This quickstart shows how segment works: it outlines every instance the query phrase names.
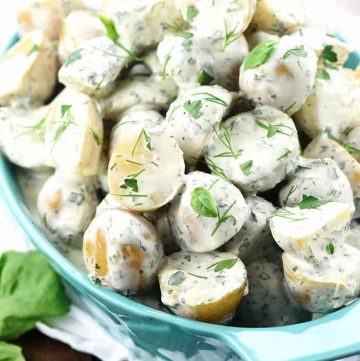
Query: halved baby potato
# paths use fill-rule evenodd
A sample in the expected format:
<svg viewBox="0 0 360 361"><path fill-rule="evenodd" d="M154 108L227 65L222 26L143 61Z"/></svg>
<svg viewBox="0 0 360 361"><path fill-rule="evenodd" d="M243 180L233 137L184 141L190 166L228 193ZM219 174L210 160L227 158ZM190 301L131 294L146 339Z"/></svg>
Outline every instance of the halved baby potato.
<svg viewBox="0 0 360 361"><path fill-rule="evenodd" d="M248 292L246 269L240 259L229 253L212 252L199 254L180 252L166 257L166 261L159 273L159 280L161 292L161 300L171 311L177 315L205 322L214 323L225 323L231 320L234 315L236 309L242 299Z"/></svg>
<svg viewBox="0 0 360 361"><path fill-rule="evenodd" d="M232 182L245 192L254 192L270 190L296 168L299 158L299 141L295 126L291 118L286 114L277 109L263 106L259 107L250 112L241 113L228 119L219 126L218 130L214 132L208 143L205 154L205 159L212 173L216 174Z"/></svg>
<svg viewBox="0 0 360 361"><path fill-rule="evenodd" d="M155 284L159 268L163 259L163 253L162 246L155 228L143 217L123 210L114 208L105 210L99 213L93 220L84 234L83 253L85 263L91 277L97 279L105 286L115 290L125 295L134 295L143 293L151 289Z"/></svg>
<svg viewBox="0 0 360 361"><path fill-rule="evenodd" d="M103 124L94 102L91 98L72 89L66 89L55 99L48 117L45 139L48 149L51 164L55 167L81 174L88 175L95 175L99 171L103 140Z"/></svg>
<svg viewBox="0 0 360 361"><path fill-rule="evenodd" d="M46 181L39 194L37 204L39 213L42 220L42 225L50 232L58 237L60 241L73 247L81 247L83 234L93 218L95 214L95 209L99 202L96 190L95 179L73 174L66 172L58 171Z"/></svg>
<svg viewBox="0 0 360 361"><path fill-rule="evenodd" d="M111 193L123 207L135 211L142 212L155 210L170 202L180 190L183 183L183 178L185 170L185 165L182 153L175 139L164 131L162 127L155 128L149 127L146 123L146 117L142 117L134 124L125 124L126 132L119 126L119 133L116 145L114 142L108 170L108 182Z"/></svg>
<svg viewBox="0 0 360 361"><path fill-rule="evenodd" d="M184 154L185 161L191 164L196 164L203 154L204 149L209 139L214 131L214 127L218 126L229 109L233 96L230 92L218 86L203 86L190 89L181 93L177 100L172 103L167 113L166 120L166 125L169 132L173 134Z"/></svg>
<svg viewBox="0 0 360 361"><path fill-rule="evenodd" d="M6 54L0 63L0 106L4 106L9 105L13 106L30 107L43 104L52 95L57 78L58 62L55 49L41 30L34 30L18 41Z"/></svg>
<svg viewBox="0 0 360 361"><path fill-rule="evenodd" d="M199 253L212 251L220 247L233 237L240 229L249 215L249 209L241 193L236 187L217 176L196 171L185 176L185 186L182 192L172 203L170 210L169 217L171 228L177 242L182 250Z"/></svg>

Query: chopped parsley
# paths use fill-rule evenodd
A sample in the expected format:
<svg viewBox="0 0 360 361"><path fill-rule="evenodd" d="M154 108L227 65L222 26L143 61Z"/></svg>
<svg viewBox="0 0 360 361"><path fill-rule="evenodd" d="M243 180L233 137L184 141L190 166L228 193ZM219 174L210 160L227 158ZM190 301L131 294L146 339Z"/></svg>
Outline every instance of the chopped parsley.
<svg viewBox="0 0 360 361"><path fill-rule="evenodd" d="M267 61L270 57L274 51L278 43L278 42L271 40L267 41L265 41L259 44L249 53L244 62L244 68L245 72L247 70L254 69L258 67L267 62Z"/></svg>
<svg viewBox="0 0 360 361"><path fill-rule="evenodd" d="M214 272L220 272L225 269L230 269L236 264L238 259L236 258L232 258L234 259L228 259L215 263L208 267L206 268L209 269L210 269L214 267Z"/></svg>
<svg viewBox="0 0 360 361"><path fill-rule="evenodd" d="M209 85L214 81L214 77L212 76L204 70L202 69L199 74L198 79L198 83L203 86L204 85Z"/></svg>
<svg viewBox="0 0 360 361"><path fill-rule="evenodd" d="M197 119L203 114L200 111L203 105L201 100L197 100L192 102L189 100L185 102L183 106L185 110L189 113L192 118Z"/></svg>
<svg viewBox="0 0 360 361"><path fill-rule="evenodd" d="M240 167L240 168L242 172L245 176L249 176L251 172L251 169L253 165L253 161L251 160L250 160L246 162L241 164Z"/></svg>
<svg viewBox="0 0 360 361"><path fill-rule="evenodd" d="M192 23L194 19L198 14L199 13L196 7L194 6L188 6L187 10L187 14L186 19L188 23Z"/></svg>
<svg viewBox="0 0 360 361"><path fill-rule="evenodd" d="M335 250L335 248L333 244L333 242L332 244L331 242L327 244L326 247L326 251L329 255L333 255Z"/></svg>
<svg viewBox="0 0 360 361"><path fill-rule="evenodd" d="M303 195L303 197L301 201L298 205L300 209L315 209L329 202L327 201L325 201L312 196Z"/></svg>

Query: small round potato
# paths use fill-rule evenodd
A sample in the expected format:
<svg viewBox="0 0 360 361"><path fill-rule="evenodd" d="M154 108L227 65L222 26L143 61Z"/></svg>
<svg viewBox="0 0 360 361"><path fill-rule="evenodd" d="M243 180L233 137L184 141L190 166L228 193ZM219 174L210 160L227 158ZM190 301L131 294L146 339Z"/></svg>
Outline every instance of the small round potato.
<svg viewBox="0 0 360 361"><path fill-rule="evenodd" d="M205 322L214 323L225 323L231 320L237 307L241 301L244 295L248 293L246 269L241 260L229 253L214 252L199 254L180 252L166 257L166 262L159 272L159 280L161 292L161 300L169 309L177 315Z"/></svg>
<svg viewBox="0 0 360 361"><path fill-rule="evenodd" d="M230 241L225 244L225 251L233 254L238 257L246 264L251 260L259 256L263 248L274 242L270 234L270 229L268 225L268 218L275 213L275 208L271 203L260 197L252 195L245 198L246 203L250 209L250 214L249 216L240 230Z"/></svg>
<svg viewBox="0 0 360 361"><path fill-rule="evenodd" d="M348 204L353 214L354 210L354 201L352 189L348 179L345 174L341 170L334 160L330 159L308 159L302 158L299 167L294 174L290 177L288 183L279 191L279 198L281 206L296 206L301 202L304 196L312 196L325 201L343 202Z"/></svg>
<svg viewBox="0 0 360 361"><path fill-rule="evenodd" d="M306 44L301 36L284 36L278 41L269 41L258 44L249 54L241 66L240 75L240 89L244 95L259 105L266 105L275 107L291 115L298 111L304 104L312 89L314 84L317 71L317 65L318 59L313 50ZM260 59L258 54L265 54Z"/></svg>
<svg viewBox="0 0 360 361"><path fill-rule="evenodd" d="M346 134L344 138L345 138L345 146L347 143L348 147L347 148L350 154L359 162L360 160L360 124L359 126L355 126L347 129L345 132Z"/></svg>
<svg viewBox="0 0 360 361"><path fill-rule="evenodd" d="M300 260L286 253L283 256L283 263L285 278L290 291L298 302L308 311L313 312L327 313L339 308L356 299L360 292L360 278L359 274L360 262L360 251L352 247L344 245L341 249L337 249L333 255L330 255L326 267L317 267Z"/></svg>
<svg viewBox="0 0 360 361"><path fill-rule="evenodd" d="M224 244L234 236L240 229L249 215L249 209L241 193L236 187L216 176L200 172L193 172L185 176L185 187L182 192L172 203L169 216L172 231L178 244L182 250L193 252L207 252L215 250Z"/></svg>
<svg viewBox="0 0 360 361"><path fill-rule="evenodd" d="M44 140L44 135L48 112L49 114L49 105L35 109L28 110L24 109L7 107L0 107L0 148L11 162L23 168L43 168L49 164L48 160L47 151Z"/></svg>
<svg viewBox="0 0 360 361"><path fill-rule="evenodd" d="M50 232L54 233L65 243L75 247L81 247L83 234L93 218L95 213L95 209L99 202L98 199L94 180L90 178L61 172L57 172L48 179L40 191L37 204L42 223Z"/></svg>
<svg viewBox="0 0 360 361"><path fill-rule="evenodd" d="M314 264L327 263L329 259L329 255L332 255L338 247L344 243L345 237L350 225L350 206L345 203L329 202L320 206L316 206L316 204L304 204L297 207L288 207L279 209L271 218L269 223L272 234L277 244L287 253L299 259Z"/></svg>
<svg viewBox="0 0 360 361"><path fill-rule="evenodd" d="M108 171L108 182L111 194L115 197L122 206L133 211L146 212L158 209L170 202L180 190L183 183L183 178L185 170L185 165L182 153L175 139L164 131L162 127L149 127L146 121L147 117L143 116L133 124L124 124L118 127L117 143L113 145ZM147 114L150 112L141 112L141 114ZM151 115L156 113L150 110Z"/></svg>
<svg viewBox="0 0 360 361"><path fill-rule="evenodd" d="M41 30L35 30L26 35L8 51L0 63L0 106L4 106L8 105L15 106L28 107L44 103L52 94L56 82L58 66L58 62L56 52L53 46Z"/></svg>
<svg viewBox="0 0 360 361"><path fill-rule="evenodd" d="M125 295L134 295L143 293L151 289L155 284L159 268L163 258L163 253L162 246L157 233L153 226L144 217L119 209L109 209L101 212L94 218L84 235L83 252L85 263L91 277L95 277L105 286L115 290Z"/></svg>
<svg viewBox="0 0 360 361"><path fill-rule="evenodd" d="M183 23L180 11L175 7L174 0L159 1L157 0L148 0L144 2L143 0L114 0L110 1L106 1L103 7L103 11L106 16L112 20L116 28L117 32L121 37L120 41L127 49L136 50L140 50L157 45L161 41L165 34L172 30L172 28L181 29Z"/></svg>
<svg viewBox="0 0 360 361"><path fill-rule="evenodd" d="M226 120L213 135L207 146L205 159L212 172L230 180L241 189L246 192L266 191L274 187L296 168L299 157L299 141L295 126L291 118L284 113L274 108L268 107L259 107L251 112L242 113Z"/></svg>
<svg viewBox="0 0 360 361"><path fill-rule="evenodd" d="M255 13L251 23L251 27L260 30L281 35L287 34L303 26L304 20L304 10L301 0L258 0Z"/></svg>
<svg viewBox="0 0 360 361"><path fill-rule="evenodd" d="M229 42L243 33L248 26L254 14L257 0L175 0L176 4L181 11L184 19L192 28L197 35L201 37L205 37L217 39L222 39L223 42Z"/></svg>
<svg viewBox="0 0 360 361"><path fill-rule="evenodd" d="M317 136L304 150L304 156L308 158L329 158L335 161L339 167L349 180L353 192L355 208L354 218L360 218L360 164L346 149L337 142L331 139L325 134Z"/></svg>
<svg viewBox="0 0 360 361"><path fill-rule="evenodd" d="M94 12L82 10L72 12L65 18L60 35L58 50L59 56L61 61L64 62L69 55L74 51L79 48L82 43L90 39L105 35L105 29L98 16Z"/></svg>
<svg viewBox="0 0 360 361"><path fill-rule="evenodd" d="M66 89L55 99L47 119L47 126L45 138L52 164L58 168L85 175L95 175L99 171L103 140L103 123L92 99L87 96L72 89Z"/></svg>
<svg viewBox="0 0 360 361"><path fill-rule="evenodd" d="M175 102L171 104L166 117L167 128L171 134L173 134L184 154L185 161L191 164L196 164L203 154L204 147L214 131L214 127L220 124L229 107L233 97L228 91L218 86L203 86L188 90L182 93Z"/></svg>
<svg viewBox="0 0 360 361"><path fill-rule="evenodd" d="M310 320L310 314L302 309L295 301L286 286L281 263L281 257L274 256L272 257L265 257L252 261L247 267L247 271L249 286L249 294L243 300L236 312L236 324L243 327L270 327L290 325Z"/></svg>
<svg viewBox="0 0 360 361"><path fill-rule="evenodd" d="M343 132L353 127L360 125L360 79L356 79L355 72L348 69L339 68L335 69L327 68L322 70L316 80L315 85L305 103L299 112L295 114L295 121L308 136L312 138L318 134L323 132L327 132L336 137L340 138Z"/></svg>
<svg viewBox="0 0 360 361"><path fill-rule="evenodd" d="M225 47L223 39L207 37L199 37L190 32L186 32L187 36L175 35L167 35L159 45L157 52L159 60L163 67L164 74L172 77L180 88L193 88L199 85L205 85L202 77L206 76L208 85L212 82L225 88L225 89L237 91L238 89L237 75L239 74L239 67L248 53L248 46L245 37L241 34Z"/></svg>

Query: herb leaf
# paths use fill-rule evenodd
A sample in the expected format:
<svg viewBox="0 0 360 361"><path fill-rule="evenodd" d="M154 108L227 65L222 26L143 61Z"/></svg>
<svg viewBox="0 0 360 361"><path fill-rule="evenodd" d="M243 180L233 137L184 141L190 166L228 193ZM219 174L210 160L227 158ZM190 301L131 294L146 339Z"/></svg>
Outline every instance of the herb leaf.
<svg viewBox="0 0 360 361"><path fill-rule="evenodd" d="M81 51L84 49L78 49L74 51L66 58L66 59L64 63L65 68L66 67L75 62L81 59L82 58L81 53Z"/></svg>
<svg viewBox="0 0 360 361"><path fill-rule="evenodd" d="M329 62L334 63L338 61L338 59L337 55L333 50L333 46L331 45L326 45L323 50L322 55L324 60Z"/></svg>
<svg viewBox="0 0 360 361"><path fill-rule="evenodd" d="M303 195L303 199L302 200L298 205L300 209L314 209L319 207L329 202L327 201L321 200L315 197L311 196Z"/></svg>
<svg viewBox="0 0 360 361"><path fill-rule="evenodd" d="M336 142L340 145L350 154L358 156L360 155L360 149L354 147L347 143L343 141L342 141L334 136L329 132L327 132L328 138Z"/></svg>
<svg viewBox="0 0 360 361"><path fill-rule="evenodd" d="M191 205L194 211L200 215L206 217L212 218L216 218L218 215L217 205L215 200L211 193L206 189L202 187L196 187L191 193Z"/></svg>
<svg viewBox="0 0 360 361"><path fill-rule="evenodd" d="M240 168L242 172L245 176L249 176L251 172L252 164L253 166L253 161L251 160L248 161L240 165Z"/></svg>
<svg viewBox="0 0 360 361"><path fill-rule="evenodd" d="M237 31L237 30L239 23L231 30L229 30L226 21L225 24L225 33L224 38L223 51L225 51L227 47L228 47L235 41L241 37L242 33L238 32Z"/></svg>
<svg viewBox="0 0 360 361"><path fill-rule="evenodd" d="M61 117L63 118L66 113L71 109L72 105L61 105Z"/></svg>
<svg viewBox="0 0 360 361"><path fill-rule="evenodd" d="M259 44L249 53L244 62L244 71L256 68L265 63L266 63L274 51L278 43L278 42L271 40L267 41L265 41Z"/></svg>
<svg viewBox="0 0 360 361"><path fill-rule="evenodd" d="M188 272L188 274L197 278L204 279L208 279L208 277L206 277L198 275Z"/></svg>
<svg viewBox="0 0 360 361"><path fill-rule="evenodd" d="M210 93L204 92L200 92L202 93L197 93L193 94L194 96L197 95L202 95L206 97L203 99L213 103L218 104L222 106L227 107L229 106L225 101L218 97Z"/></svg>
<svg viewBox="0 0 360 361"><path fill-rule="evenodd" d="M184 49L188 52L191 52L193 44L193 41L190 39L186 39L181 43L183 44L181 44Z"/></svg>
<svg viewBox="0 0 360 361"><path fill-rule="evenodd" d="M107 37L114 42L116 42L120 37L120 36L117 31L115 26L113 20L103 15L99 15L99 18L100 20L103 24L105 28Z"/></svg>
<svg viewBox="0 0 360 361"><path fill-rule="evenodd" d="M207 269L214 267L214 272L220 272L225 269L230 269L236 264L238 259L236 258L232 258L234 259L227 259L216 263L208 267Z"/></svg>
<svg viewBox="0 0 360 361"><path fill-rule="evenodd" d="M102 140L100 136L93 128L89 128L89 130L97 145L99 146L103 144Z"/></svg>
<svg viewBox="0 0 360 361"><path fill-rule="evenodd" d="M16 345L0 341L0 350L1 360L8 361L25 361L25 359L22 354L21 348Z"/></svg>
<svg viewBox="0 0 360 361"><path fill-rule="evenodd" d="M30 56L34 53L38 51L39 51L40 47L38 46L40 45L34 44L27 54L27 56Z"/></svg>
<svg viewBox="0 0 360 361"><path fill-rule="evenodd" d="M126 178L124 181L125 186L131 188L133 192L138 192L139 188L138 190L138 184L137 179L131 178Z"/></svg>
<svg viewBox="0 0 360 361"><path fill-rule="evenodd" d="M201 85L207 85L211 84L214 80L214 77L207 73L206 71L202 69L199 74L198 79L198 83Z"/></svg>
<svg viewBox="0 0 360 361"><path fill-rule="evenodd" d="M194 19L198 14L199 13L196 7L194 6L188 6L187 11L187 16L186 18L188 23L192 23Z"/></svg>
<svg viewBox="0 0 360 361"><path fill-rule="evenodd" d="M168 280L168 285L178 285L182 283L185 279L185 275L184 272L180 271L177 271L177 272L171 275Z"/></svg>
<svg viewBox="0 0 360 361"><path fill-rule="evenodd" d="M185 110L189 113L192 118L197 119L203 114L200 111L202 107L202 101L200 100L194 101L192 102L189 100L185 102L183 106L184 106Z"/></svg>
<svg viewBox="0 0 360 361"><path fill-rule="evenodd" d="M332 244L331 242L327 244L326 247L326 252L330 255L334 254L335 248L333 244L333 242Z"/></svg>
<svg viewBox="0 0 360 361"><path fill-rule="evenodd" d="M301 46L290 49L286 52L285 53L282 58L285 59L292 55L300 57L307 57L307 54L304 48L304 45L301 45Z"/></svg>
<svg viewBox="0 0 360 361"><path fill-rule="evenodd" d="M330 80L330 74L325 69L321 69L319 70L318 71L316 77L317 79Z"/></svg>

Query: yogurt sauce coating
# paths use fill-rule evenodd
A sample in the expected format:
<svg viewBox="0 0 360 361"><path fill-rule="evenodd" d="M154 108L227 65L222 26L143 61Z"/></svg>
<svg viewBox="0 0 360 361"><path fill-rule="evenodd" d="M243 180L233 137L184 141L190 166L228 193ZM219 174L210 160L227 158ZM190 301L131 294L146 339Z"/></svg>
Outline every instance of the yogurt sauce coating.
<svg viewBox="0 0 360 361"><path fill-rule="evenodd" d="M225 244L224 248L226 252L232 253L237 256L246 264L253 258L259 256L264 248L274 242L270 234L270 229L268 225L268 220L271 215L275 213L275 208L271 203L260 197L253 195L244 198L250 209L250 213L243 226L240 230L230 241Z"/></svg>
<svg viewBox="0 0 360 361"><path fill-rule="evenodd" d="M200 172L193 172L185 176L185 187L182 192L172 203L169 216L171 228L175 238L182 250L201 253L215 250L232 238L241 228L249 214L249 209L241 193L236 187L216 176Z"/></svg>
<svg viewBox="0 0 360 361"><path fill-rule="evenodd" d="M173 134L184 154L185 160L191 164L196 164L201 157L206 144L213 132L215 127L221 122L229 107L233 97L228 91L218 86L203 86L190 89L181 93L177 100L172 103L166 115L166 126L169 132Z"/></svg>
<svg viewBox="0 0 360 361"><path fill-rule="evenodd" d="M307 45L302 37L288 36L284 36L277 42L273 41L265 43L261 43L255 48L250 53L242 64L240 72L240 89L246 96L257 104L272 106L292 115L303 106L313 87L317 70L317 65L318 59L313 50ZM259 49L262 46L267 53L267 57L261 62L253 63L251 60Z"/></svg>
<svg viewBox="0 0 360 361"><path fill-rule="evenodd" d="M83 252L84 256L84 260L90 276L98 280L104 285L121 293L127 295L134 295L143 293L150 289L155 283L158 271L162 261L163 255L162 246L155 228L143 217L120 209L109 209L101 212L95 217L84 234Z"/></svg>
<svg viewBox="0 0 360 361"><path fill-rule="evenodd" d="M125 124L126 132L119 127L120 134L116 143L113 148L109 164L108 173L108 181L111 194L114 196L123 207L136 211L142 212L155 210L170 202L180 190L183 183L183 178L185 170L185 165L182 152L174 138L164 131L162 127L155 128L149 127L146 123L146 119L143 115L135 124ZM156 112L149 112L153 114Z"/></svg>
<svg viewBox="0 0 360 361"><path fill-rule="evenodd" d="M302 200L304 195L311 196L327 201L343 202L348 204L353 214L354 209L353 192L348 179L338 166L334 160L326 158L324 159L304 159L303 157L296 172L290 177L288 183L279 191L279 198L281 206L296 206Z"/></svg>
<svg viewBox="0 0 360 361"><path fill-rule="evenodd" d="M279 110L269 107L259 107L251 112L242 113L228 119L220 125L219 129L214 133L207 146L205 159L212 172L232 182L245 192L252 192L265 191L271 189L295 169L299 159L299 143L296 128L291 118Z"/></svg>
<svg viewBox="0 0 360 361"><path fill-rule="evenodd" d="M37 203L38 209L43 225L50 231L56 233L61 241L74 247L81 247L83 233L95 215L95 209L99 202L98 199L94 179L82 176L69 174L58 171L45 182L39 194Z"/></svg>
<svg viewBox="0 0 360 361"><path fill-rule="evenodd" d="M216 323L225 323L231 320L239 303L244 295L248 294L247 278L246 269L241 260L229 253L216 252L196 254L183 252L179 252L166 257L166 261L159 273L159 280L161 292L161 300L169 309L177 315L205 322Z"/></svg>

